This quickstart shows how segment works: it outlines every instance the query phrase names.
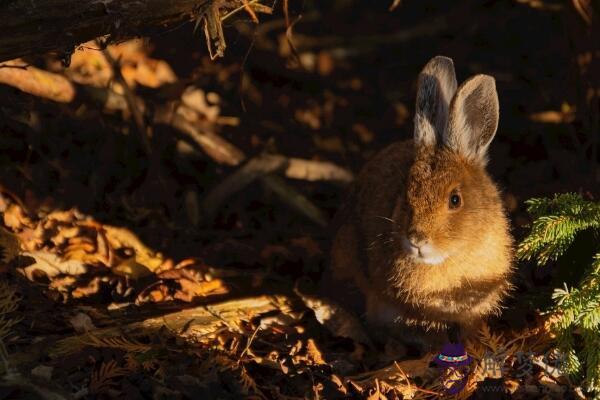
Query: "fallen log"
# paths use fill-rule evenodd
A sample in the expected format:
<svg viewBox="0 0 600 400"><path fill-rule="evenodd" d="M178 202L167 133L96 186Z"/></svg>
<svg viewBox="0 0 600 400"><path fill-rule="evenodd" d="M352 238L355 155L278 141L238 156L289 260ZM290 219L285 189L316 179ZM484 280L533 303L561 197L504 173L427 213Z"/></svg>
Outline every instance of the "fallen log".
<svg viewBox="0 0 600 400"><path fill-rule="evenodd" d="M0 20L2 24L0 31L0 62L17 58L54 51L68 64L71 54L76 46L98 37L109 35L111 41L146 35L171 27L179 23L204 20L207 39L209 47L214 46L216 55L222 55L225 45L220 22L228 16L227 11L235 11L244 7L244 0L172 0L167 2L160 0L26 0L8 0L0 2ZM257 12L268 12L268 8L253 1L250 7Z"/></svg>
<svg viewBox="0 0 600 400"><path fill-rule="evenodd" d="M260 296L227 301L209 305L205 305L151 317L138 321L127 323L120 322L114 325L93 330L85 334L71 336L58 340L48 353L51 358L60 357L78 351L81 347L98 343L103 343L110 347L110 341L104 343L102 339L119 338L127 337L130 342L142 348L147 345L134 342L135 338L157 331L164 327L180 336L187 337L202 337L216 332L219 328L224 327L235 330L240 321L247 321L260 315L282 309L286 311L288 302L287 298L280 296ZM120 346L116 341L116 346Z"/></svg>

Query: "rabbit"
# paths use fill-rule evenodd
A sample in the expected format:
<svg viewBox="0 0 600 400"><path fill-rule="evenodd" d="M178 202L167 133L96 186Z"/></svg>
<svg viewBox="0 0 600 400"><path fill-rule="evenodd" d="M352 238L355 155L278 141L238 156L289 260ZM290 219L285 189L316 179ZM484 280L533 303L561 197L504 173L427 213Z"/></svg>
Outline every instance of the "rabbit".
<svg viewBox="0 0 600 400"><path fill-rule="evenodd" d="M453 62L449 57L437 56L428 62L419 75L414 121L414 137L410 140L393 143L373 157L360 172L346 201L335 216L336 228L331 250L331 261L320 290L323 295L348 306L353 311L363 310L369 333L387 334L396 330L404 334L404 339L425 345L444 342L447 328L457 325L463 333L475 329L487 316L498 313L503 300L511 288L513 242L498 188L486 170L488 148L497 131L499 115L499 103L494 79L487 75L475 75L458 87Z"/></svg>

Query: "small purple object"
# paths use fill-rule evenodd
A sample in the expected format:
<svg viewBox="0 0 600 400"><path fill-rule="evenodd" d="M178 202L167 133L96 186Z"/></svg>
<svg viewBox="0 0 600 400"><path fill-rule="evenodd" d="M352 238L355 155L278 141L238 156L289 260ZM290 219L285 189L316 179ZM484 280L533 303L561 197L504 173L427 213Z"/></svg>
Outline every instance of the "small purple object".
<svg viewBox="0 0 600 400"><path fill-rule="evenodd" d="M443 347L441 352L435 356L433 362L443 370L451 369L460 373L461 378L442 382L447 394L451 395L456 394L463 390L467 382L469 365L472 361L472 357L468 355L463 345L458 343L446 343Z"/></svg>
<svg viewBox="0 0 600 400"><path fill-rule="evenodd" d="M433 361L437 365L441 367L456 367L471 364L472 358L467 354L463 345L458 343L446 343L443 347L441 352L437 355Z"/></svg>

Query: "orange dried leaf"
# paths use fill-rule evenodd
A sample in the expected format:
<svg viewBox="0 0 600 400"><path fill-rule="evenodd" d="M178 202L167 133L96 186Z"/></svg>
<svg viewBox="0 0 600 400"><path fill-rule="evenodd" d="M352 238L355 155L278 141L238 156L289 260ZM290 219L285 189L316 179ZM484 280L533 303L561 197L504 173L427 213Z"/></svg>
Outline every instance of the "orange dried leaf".
<svg viewBox="0 0 600 400"><path fill-rule="evenodd" d="M75 211L74 209L71 209L67 210L61 210L53 211L49 214L47 215L46 219L51 220L59 221L60 222L71 223L75 221L76 220Z"/></svg>
<svg viewBox="0 0 600 400"><path fill-rule="evenodd" d="M151 291L148 296L150 301L155 303L164 301L167 299L166 292L166 287L162 286L152 291Z"/></svg>
<svg viewBox="0 0 600 400"><path fill-rule="evenodd" d="M210 281L203 281L197 282L186 279L181 279L178 281L182 289L177 291L174 297L186 301L191 301L192 298L197 297L205 297L211 295L224 294L228 292L228 290L224 285L223 281L217 279Z"/></svg>
<svg viewBox="0 0 600 400"><path fill-rule="evenodd" d="M110 269L114 274L122 276L126 276L133 279L137 279L148 276L154 273L144 265L137 262L135 258L132 257L121 262L115 266Z"/></svg>
<svg viewBox="0 0 600 400"><path fill-rule="evenodd" d="M326 364L326 362L321 352L316 345L313 338L309 339L308 339L306 348L307 350L307 358L315 364L320 365Z"/></svg>
<svg viewBox="0 0 600 400"><path fill-rule="evenodd" d="M4 212L4 225L12 229L22 229L26 227L32 228L33 224L31 220L25 213L21 207L15 204L11 204Z"/></svg>
<svg viewBox="0 0 600 400"><path fill-rule="evenodd" d="M163 263L164 261L162 254L153 251L143 244L137 236L127 229L105 225L103 226L108 242L113 249L126 248L134 249L135 255L135 262L152 272L156 271Z"/></svg>
<svg viewBox="0 0 600 400"><path fill-rule="evenodd" d="M33 252L27 252L23 253L24 256L28 256L34 258L35 262L29 266L22 268L21 271L29 280L35 280L34 277L35 271L42 271L49 279L61 274L70 275L80 275L87 272L87 267L81 261L75 260L66 260L61 258L55 254L41 251L35 251Z"/></svg>
<svg viewBox="0 0 600 400"><path fill-rule="evenodd" d="M95 277L87 283L76 288L71 294L75 298L79 298L88 297L95 294L99 292L100 288L101 281L99 277Z"/></svg>
<svg viewBox="0 0 600 400"><path fill-rule="evenodd" d="M544 123L559 124L570 123L574 121L575 117L575 108L566 103L564 103L559 111L550 110L534 113L529 116L530 120L537 122Z"/></svg>

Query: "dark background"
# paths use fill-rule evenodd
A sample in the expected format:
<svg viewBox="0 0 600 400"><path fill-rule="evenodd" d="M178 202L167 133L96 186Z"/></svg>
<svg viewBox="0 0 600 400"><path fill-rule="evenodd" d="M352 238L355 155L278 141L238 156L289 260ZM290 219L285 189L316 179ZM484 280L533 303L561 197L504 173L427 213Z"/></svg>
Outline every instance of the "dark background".
<svg viewBox="0 0 600 400"><path fill-rule="evenodd" d="M327 2L293 1L289 4L293 49L286 39L282 3L275 3L273 16L263 16L257 26L242 12L224 24L228 45L224 59L209 61L204 36L188 22L145 40L145 49L151 56L169 63L181 81L171 86L192 85L220 95L221 115L239 117L239 126L214 126L215 130L251 156L267 152L293 157L332 161L355 172L377 150L394 141L411 137L416 75L431 56L444 55L454 59L459 82L478 72L495 76L501 105L499 132L491 147L490 171L504 190L506 207L514 221L515 235L522 235L521 227L528 223L523 204L527 198L568 191L598 195L598 65L597 32L569 2L505 1L467 1L463 2L403 1L391 12L388 2L335 1ZM259 183L253 184L229 199L214 220L199 227L189 224L189 194L198 201L234 169L217 165L203 154L182 155L177 149L170 127L156 125L153 145L159 150L167 186L159 187L133 134L132 120L79 105L56 105L4 87L0 143L3 187L23 199L33 209L77 207L103 221L131 227L153 247L175 256L200 255L219 265L241 262L261 266L260 250L270 243L285 243L294 237L308 235L327 247L328 233L283 205ZM343 196L344 189L330 184L289 181L332 218ZM136 94L157 105L170 96L173 88L150 89L139 86ZM241 242L251 257L237 249L213 253L211 245L221 248L224 239ZM34 65L56 67L56 56L41 56L27 60Z"/></svg>

